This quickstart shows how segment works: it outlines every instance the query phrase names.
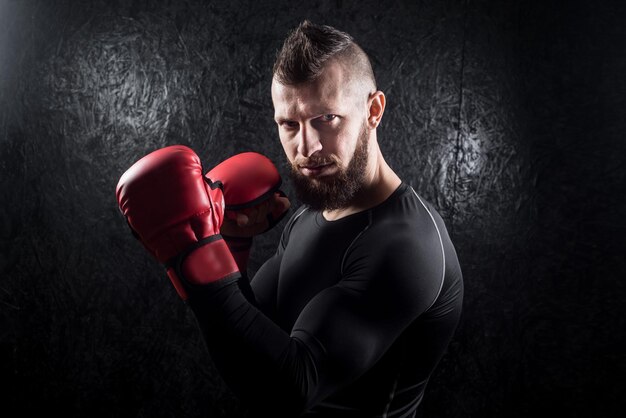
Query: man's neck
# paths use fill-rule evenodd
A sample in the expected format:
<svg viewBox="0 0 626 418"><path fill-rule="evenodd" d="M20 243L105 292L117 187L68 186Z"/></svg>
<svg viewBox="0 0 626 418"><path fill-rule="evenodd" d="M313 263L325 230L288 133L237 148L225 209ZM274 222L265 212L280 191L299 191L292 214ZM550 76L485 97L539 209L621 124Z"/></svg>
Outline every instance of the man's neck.
<svg viewBox="0 0 626 418"><path fill-rule="evenodd" d="M359 212L369 209L378 205L385 201L401 184L401 180L385 161L379 151L374 167L366 177L366 181L364 186L356 195L348 207L329 211L324 209L323 214L324 218L329 221L334 221Z"/></svg>

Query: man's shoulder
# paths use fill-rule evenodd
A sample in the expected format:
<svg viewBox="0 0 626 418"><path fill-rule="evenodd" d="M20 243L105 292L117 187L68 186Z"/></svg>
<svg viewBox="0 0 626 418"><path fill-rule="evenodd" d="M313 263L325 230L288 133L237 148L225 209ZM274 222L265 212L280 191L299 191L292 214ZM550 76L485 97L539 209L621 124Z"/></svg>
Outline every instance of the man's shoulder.
<svg viewBox="0 0 626 418"><path fill-rule="evenodd" d="M410 185L403 183L393 195L382 204L372 209L371 223L373 228L384 229L390 228L399 230L424 223L428 223L432 222L431 217L436 211L432 204L426 199L418 194Z"/></svg>
<svg viewBox="0 0 626 418"><path fill-rule="evenodd" d="M366 231L359 239L364 250L375 252L379 252L387 258L394 258L401 254L410 254L416 259L434 256L433 252L441 252L441 232L435 220L439 215L433 205L414 191L408 184L402 191L386 202L372 211L370 224Z"/></svg>

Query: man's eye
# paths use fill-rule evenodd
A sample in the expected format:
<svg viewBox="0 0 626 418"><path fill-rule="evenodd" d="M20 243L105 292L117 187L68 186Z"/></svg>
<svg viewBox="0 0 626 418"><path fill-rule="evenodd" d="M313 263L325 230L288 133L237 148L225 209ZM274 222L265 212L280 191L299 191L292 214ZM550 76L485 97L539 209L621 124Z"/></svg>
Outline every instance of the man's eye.
<svg viewBox="0 0 626 418"><path fill-rule="evenodd" d="M336 119L337 115L331 114L327 114L322 116L322 120L326 122L330 122Z"/></svg>
<svg viewBox="0 0 626 418"><path fill-rule="evenodd" d="M282 121L281 124L282 127L289 129L293 129L298 127L298 123L293 121Z"/></svg>

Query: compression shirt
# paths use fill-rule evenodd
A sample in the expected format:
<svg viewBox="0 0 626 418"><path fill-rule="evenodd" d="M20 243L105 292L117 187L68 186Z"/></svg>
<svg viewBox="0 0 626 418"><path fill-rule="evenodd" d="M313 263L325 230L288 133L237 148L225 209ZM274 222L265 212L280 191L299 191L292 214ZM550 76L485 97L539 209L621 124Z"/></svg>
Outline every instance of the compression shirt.
<svg viewBox="0 0 626 418"><path fill-rule="evenodd" d="M429 378L447 348L460 318L463 295L463 279L457 256L442 219L435 209L404 182L388 199L373 208L333 221L327 221L322 214L305 206L298 209L285 226L277 251L259 270L250 284L246 277L227 279L192 290L189 302L203 330L211 356L225 381L246 403L255 417L265 414L275 417L413 417L421 401Z"/></svg>

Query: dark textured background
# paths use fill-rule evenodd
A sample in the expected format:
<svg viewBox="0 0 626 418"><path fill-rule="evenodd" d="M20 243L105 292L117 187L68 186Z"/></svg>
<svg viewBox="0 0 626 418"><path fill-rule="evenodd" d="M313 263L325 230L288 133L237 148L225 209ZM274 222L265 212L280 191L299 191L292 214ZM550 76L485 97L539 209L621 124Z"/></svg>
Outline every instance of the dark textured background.
<svg viewBox="0 0 626 418"><path fill-rule="evenodd" d="M441 210L455 242L467 284L463 319L447 354L431 381L423 406L426 417L533 417L541 413L566 417L617 417L625 407L625 246L626 16L624 2L488 0L480 1L246 1L70 1L0 0L0 375L2 416L61 413L67 417L241 417L246 413L216 374L190 310L180 301L162 271L130 235L117 209L113 191L121 173L140 157L159 147L177 143L193 146L208 167L239 151L263 151L287 172L273 123L269 89L273 57L285 33L305 17L349 31L371 56L380 87L387 94L388 108L378 135L392 168ZM276 229L259 239L253 252L253 272L273 250L280 231Z"/></svg>

